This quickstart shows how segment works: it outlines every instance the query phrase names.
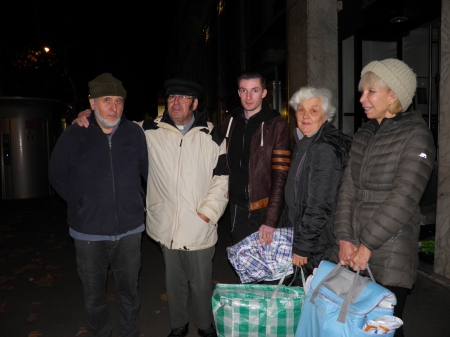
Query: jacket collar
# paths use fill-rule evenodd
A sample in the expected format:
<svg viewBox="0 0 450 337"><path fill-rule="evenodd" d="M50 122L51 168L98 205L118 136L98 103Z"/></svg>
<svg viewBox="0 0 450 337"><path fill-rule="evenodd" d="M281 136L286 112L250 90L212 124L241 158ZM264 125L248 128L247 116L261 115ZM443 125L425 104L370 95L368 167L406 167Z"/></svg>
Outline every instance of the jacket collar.
<svg viewBox="0 0 450 337"><path fill-rule="evenodd" d="M194 122L191 128L198 127L207 127L206 112L206 110L200 111L197 110L199 109L195 109L193 114L194 120ZM173 126L176 128L176 126L172 119L171 119L169 114L167 110L166 110L163 115L160 122L164 122Z"/></svg>
<svg viewBox="0 0 450 337"><path fill-rule="evenodd" d="M258 124L264 122L266 122L278 116L281 116L279 112L275 110L270 108L269 104L264 100L263 99L262 105L262 109L247 120ZM244 113L244 109L241 105L241 107L234 109L231 114L231 117L237 120L238 119L240 118L245 119Z"/></svg>

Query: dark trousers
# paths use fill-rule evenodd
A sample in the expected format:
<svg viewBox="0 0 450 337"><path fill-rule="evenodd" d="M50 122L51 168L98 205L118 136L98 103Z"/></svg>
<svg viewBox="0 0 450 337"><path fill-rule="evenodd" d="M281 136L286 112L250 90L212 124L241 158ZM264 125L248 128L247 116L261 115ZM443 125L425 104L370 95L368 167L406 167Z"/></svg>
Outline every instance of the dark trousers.
<svg viewBox="0 0 450 337"><path fill-rule="evenodd" d="M232 241L233 244L236 244L255 232L258 231L262 223L266 210L266 208L261 209L250 212L248 206L244 207L230 202L231 231Z"/></svg>
<svg viewBox="0 0 450 337"><path fill-rule="evenodd" d="M386 288L395 294L397 301L397 303L394 307L394 311L393 315L403 320L403 311L405 304L408 293L409 295L410 289L402 287L392 286L388 286L382 285ZM397 329L395 333L395 337L403 337L404 335L403 326L401 326L401 327Z"/></svg>
<svg viewBox="0 0 450 337"><path fill-rule="evenodd" d="M138 277L141 266L141 233L124 236L118 241L91 241L75 240L77 269L80 278L83 286L86 314L86 322L89 337L112 337L112 327L110 313L106 296L106 286L109 266L113 270L116 289L116 296L118 331L118 336L125 337L139 337L139 316L140 301L138 293Z"/></svg>
<svg viewBox="0 0 450 337"><path fill-rule="evenodd" d="M212 286L212 262L215 251L215 246L204 249L192 251L188 251L177 249L172 249L162 246L162 250L166 269L166 289L168 297L170 323L172 330L183 326L189 322L189 310L188 306L189 296L189 289L191 294L193 320L198 329L206 329L210 327L213 322L212 303L211 299L213 291Z"/></svg>

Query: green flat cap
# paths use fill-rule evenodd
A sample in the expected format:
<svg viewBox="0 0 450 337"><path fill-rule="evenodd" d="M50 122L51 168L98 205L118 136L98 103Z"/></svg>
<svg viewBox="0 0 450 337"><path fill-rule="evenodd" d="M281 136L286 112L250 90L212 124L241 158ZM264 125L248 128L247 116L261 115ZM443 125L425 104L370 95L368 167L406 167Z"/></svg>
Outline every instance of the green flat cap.
<svg viewBox="0 0 450 337"><path fill-rule="evenodd" d="M111 73L103 73L95 78L95 79L90 81L88 84L90 90L89 93L89 98L95 98L105 96L119 96L125 99L127 92L124 88L121 81L113 77Z"/></svg>

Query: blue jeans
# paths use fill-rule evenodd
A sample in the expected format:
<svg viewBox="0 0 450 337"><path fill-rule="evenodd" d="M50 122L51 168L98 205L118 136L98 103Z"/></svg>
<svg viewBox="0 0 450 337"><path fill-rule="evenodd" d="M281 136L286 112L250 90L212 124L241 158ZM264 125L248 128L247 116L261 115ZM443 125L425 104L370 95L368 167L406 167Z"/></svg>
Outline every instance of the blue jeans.
<svg viewBox="0 0 450 337"><path fill-rule="evenodd" d="M86 314L86 322L89 337L112 337L112 327L110 313L106 296L106 288L109 266L113 270L116 289L116 296L118 331L118 335L122 337L139 337L139 316L140 301L138 291L138 277L141 266L141 242L142 232L125 236L118 241L91 241L75 240L77 269L80 278L83 286Z"/></svg>

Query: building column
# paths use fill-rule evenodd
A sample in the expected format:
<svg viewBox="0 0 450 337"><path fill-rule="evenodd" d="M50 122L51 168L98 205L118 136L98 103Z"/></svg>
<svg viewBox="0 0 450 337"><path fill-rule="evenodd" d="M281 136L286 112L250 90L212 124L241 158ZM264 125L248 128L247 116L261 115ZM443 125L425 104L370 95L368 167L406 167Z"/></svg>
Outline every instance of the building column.
<svg viewBox="0 0 450 337"><path fill-rule="evenodd" d="M338 107L338 29L336 5L336 1L322 0L287 0L287 62L288 84L288 98L301 87L308 85L318 87L326 87L331 90L333 97L333 104Z"/></svg>
<svg viewBox="0 0 450 337"><path fill-rule="evenodd" d="M435 273L450 279L450 94L449 96L450 88L450 1L442 1L441 14L441 30L440 47L441 51L440 60L440 80L439 109L440 113L439 120L439 136L438 159L438 175L436 225L435 245L434 268Z"/></svg>

